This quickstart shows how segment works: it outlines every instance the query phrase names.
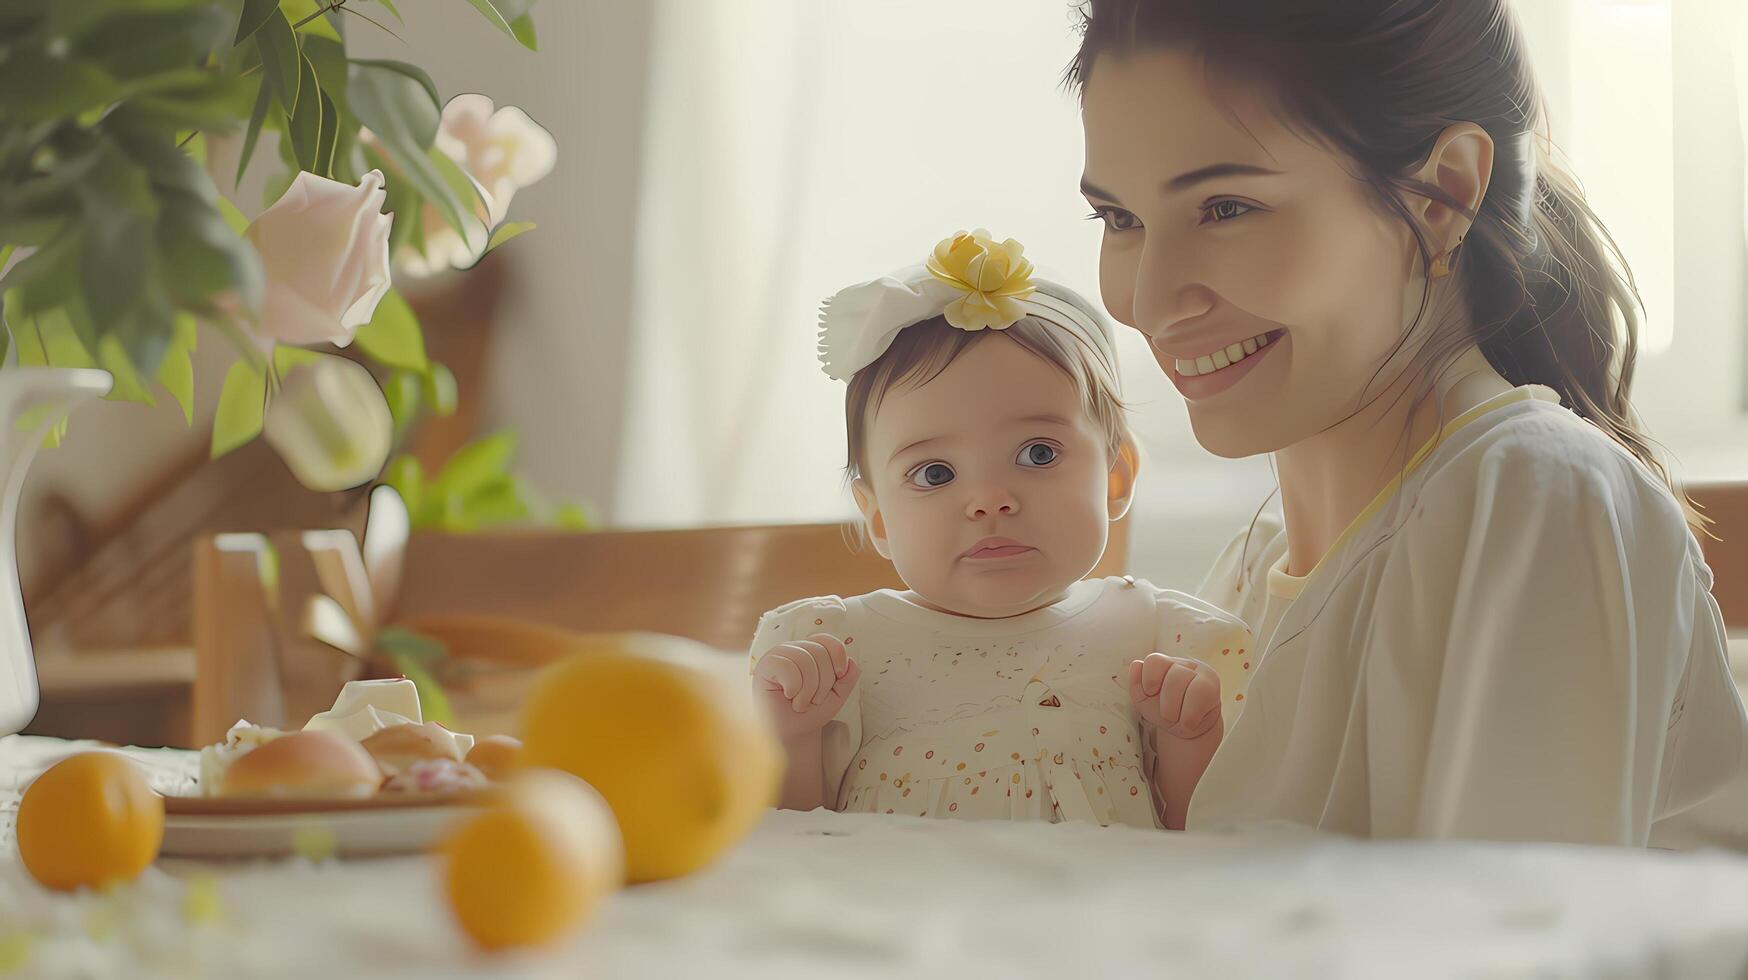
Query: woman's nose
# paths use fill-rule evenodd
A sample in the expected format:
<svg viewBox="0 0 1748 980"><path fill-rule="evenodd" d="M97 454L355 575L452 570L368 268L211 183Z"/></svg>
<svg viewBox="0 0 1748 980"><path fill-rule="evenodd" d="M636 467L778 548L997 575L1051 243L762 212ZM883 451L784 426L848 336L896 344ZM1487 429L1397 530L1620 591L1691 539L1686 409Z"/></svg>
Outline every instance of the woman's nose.
<svg viewBox="0 0 1748 980"><path fill-rule="evenodd" d="M1194 256L1151 237L1145 247L1136 273L1132 310L1135 328L1154 341L1167 335L1172 327L1210 312L1216 303L1215 293L1201 281Z"/></svg>
<svg viewBox="0 0 1748 980"><path fill-rule="evenodd" d="M967 504L966 515L970 520L980 520L995 516L1009 516L1019 513L1020 504L1016 496L1004 487L989 486L980 489L972 495Z"/></svg>

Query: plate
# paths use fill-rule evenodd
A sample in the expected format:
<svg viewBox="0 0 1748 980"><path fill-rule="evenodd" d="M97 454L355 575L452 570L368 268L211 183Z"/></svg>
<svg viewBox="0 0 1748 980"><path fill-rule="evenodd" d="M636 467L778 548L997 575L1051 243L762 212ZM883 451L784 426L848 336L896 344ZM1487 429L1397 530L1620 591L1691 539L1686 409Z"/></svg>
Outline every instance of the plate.
<svg viewBox="0 0 1748 980"><path fill-rule="evenodd" d="M472 791L459 793L378 795L374 797L322 799L165 797L165 829L161 853L166 856L192 858L271 858L319 850L344 857L370 857L420 853L430 848L455 821L477 810L491 796L489 792Z"/></svg>

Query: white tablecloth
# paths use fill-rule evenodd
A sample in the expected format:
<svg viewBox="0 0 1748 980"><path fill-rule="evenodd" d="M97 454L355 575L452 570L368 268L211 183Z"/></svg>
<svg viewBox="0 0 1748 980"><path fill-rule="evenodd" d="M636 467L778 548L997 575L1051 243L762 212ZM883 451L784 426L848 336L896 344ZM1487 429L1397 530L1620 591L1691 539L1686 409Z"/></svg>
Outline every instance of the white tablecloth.
<svg viewBox="0 0 1748 980"><path fill-rule="evenodd" d="M1112 976L1126 970L1150 977L1474 977L1740 977L1748 974L1748 857L1532 845L1365 843L1288 830L1218 837L1074 825L979 823L778 811L717 867L683 881L625 890L576 941L551 952L496 960L472 953L448 920L429 862L415 858L314 866L301 861L214 866L169 862L110 897L46 895L27 879L8 834L18 792L46 759L82 745L16 737L0 739L0 879L0 977L15 976L673 977ZM183 753L133 750L167 790L184 780L191 758ZM223 918L201 924L183 912L189 891L218 894Z"/></svg>

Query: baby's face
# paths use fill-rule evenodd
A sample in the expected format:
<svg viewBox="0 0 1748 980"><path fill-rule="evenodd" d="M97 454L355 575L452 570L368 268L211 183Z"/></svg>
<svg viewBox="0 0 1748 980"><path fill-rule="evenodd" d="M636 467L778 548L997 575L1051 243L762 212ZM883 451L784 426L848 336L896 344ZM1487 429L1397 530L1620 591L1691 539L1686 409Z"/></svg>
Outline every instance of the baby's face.
<svg viewBox="0 0 1748 980"><path fill-rule="evenodd" d="M858 488L871 498L865 510L874 537L881 539L905 584L930 604L957 614L984 617L1014 616L1053 601L1094 567L1106 547L1110 518L1111 459L1100 427L1087 416L1073 382L1058 369L1011 340L994 335L970 347L942 373L922 386L898 385L887 392L868 428L865 481Z"/></svg>

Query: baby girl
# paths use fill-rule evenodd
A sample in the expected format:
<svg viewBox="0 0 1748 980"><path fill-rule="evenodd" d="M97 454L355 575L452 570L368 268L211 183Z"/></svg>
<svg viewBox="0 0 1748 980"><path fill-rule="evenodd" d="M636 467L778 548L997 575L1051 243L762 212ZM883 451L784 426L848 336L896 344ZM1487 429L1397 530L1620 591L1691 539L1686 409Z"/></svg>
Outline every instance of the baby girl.
<svg viewBox="0 0 1748 980"><path fill-rule="evenodd" d="M1105 551L1110 524L1126 513L1136 484L1138 456L1120 400L1112 332L1101 314L1075 292L1035 276L1017 241L995 242L980 230L943 240L926 263L838 292L821 314L820 354L827 375L847 383L848 472L866 535L908 588L845 598L830 596L794 601L762 616L752 648L753 687L775 718L789 758L781 806L938 817L1079 820L1182 829L1192 791L1242 704L1253 649L1240 620L1198 599L1125 577L1086 579Z"/></svg>

